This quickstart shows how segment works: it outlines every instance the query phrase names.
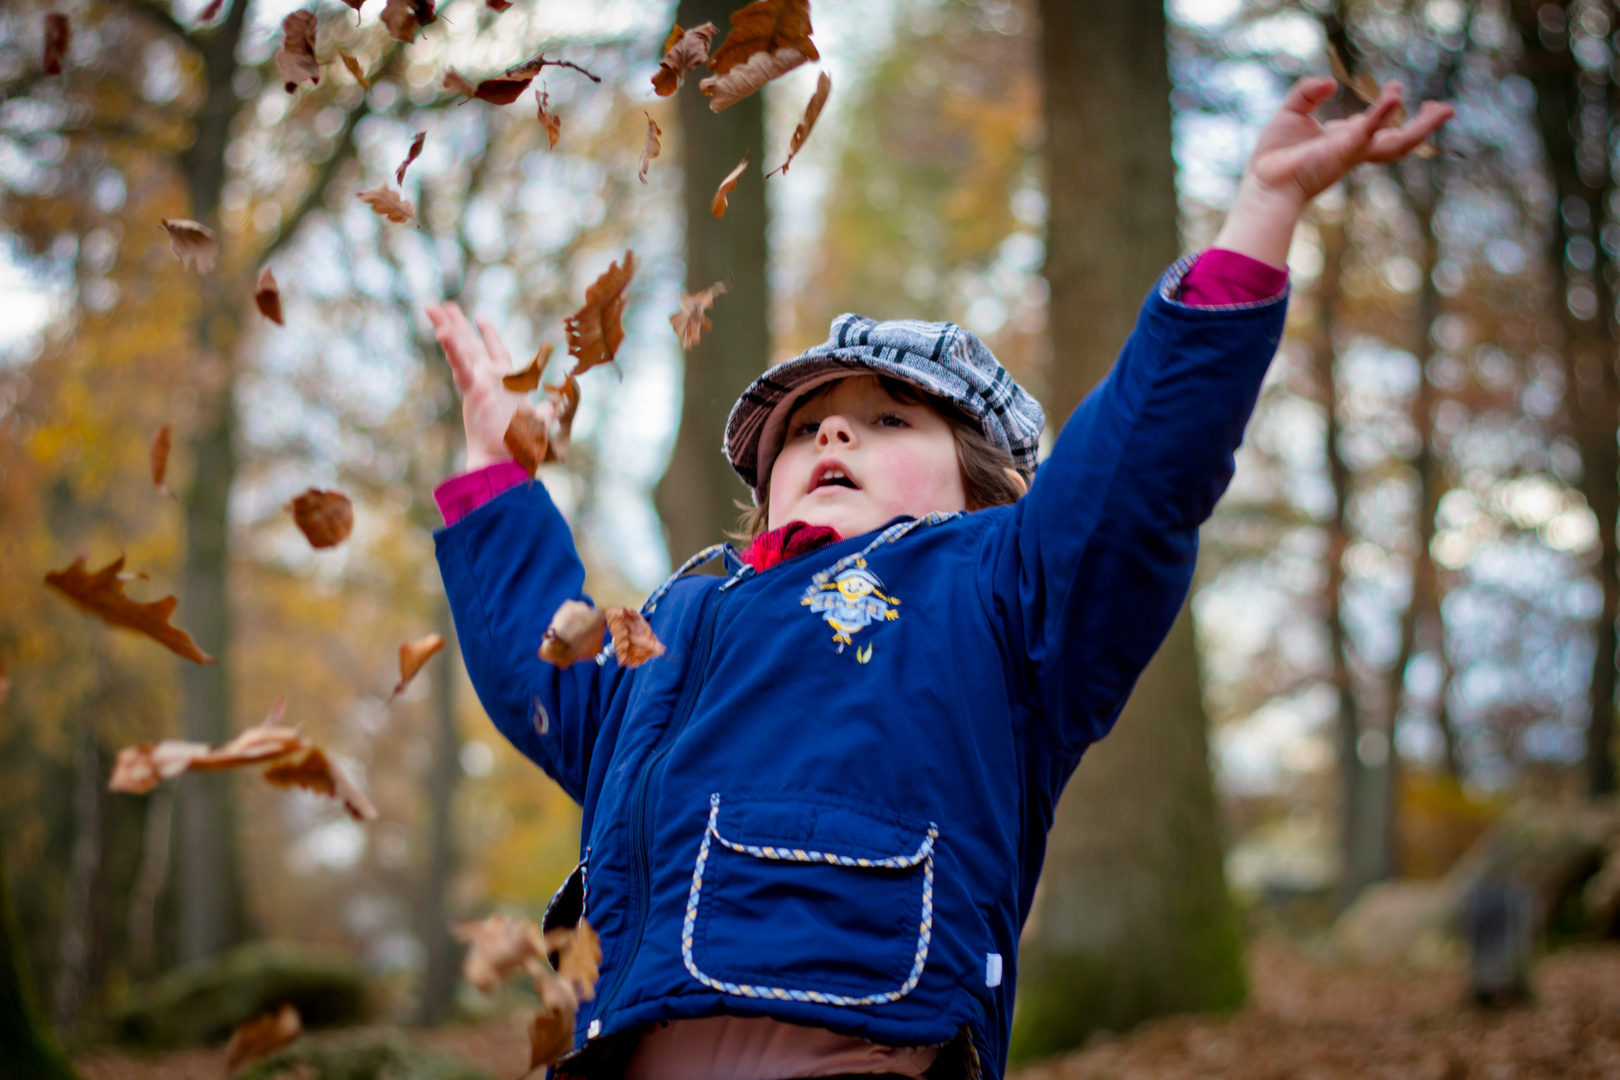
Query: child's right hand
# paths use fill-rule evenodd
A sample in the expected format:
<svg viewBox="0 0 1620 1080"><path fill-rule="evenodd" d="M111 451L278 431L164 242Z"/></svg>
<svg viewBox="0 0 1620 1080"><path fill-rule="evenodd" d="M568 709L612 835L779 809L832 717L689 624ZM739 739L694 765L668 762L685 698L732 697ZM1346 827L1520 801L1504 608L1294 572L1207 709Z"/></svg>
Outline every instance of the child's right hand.
<svg viewBox="0 0 1620 1080"><path fill-rule="evenodd" d="M476 331L455 302L427 306L426 312L450 366L462 399L468 472L513 459L503 439L514 414L521 409L538 415L549 427L555 410L549 399L534 407L524 395L505 390L501 379L513 371L511 358L489 319L479 316Z"/></svg>

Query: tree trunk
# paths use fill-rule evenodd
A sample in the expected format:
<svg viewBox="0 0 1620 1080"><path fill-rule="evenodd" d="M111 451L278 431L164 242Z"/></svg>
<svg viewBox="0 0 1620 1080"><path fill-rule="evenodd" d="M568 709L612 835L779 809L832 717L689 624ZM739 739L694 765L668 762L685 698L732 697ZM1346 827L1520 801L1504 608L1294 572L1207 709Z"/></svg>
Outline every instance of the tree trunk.
<svg viewBox="0 0 1620 1080"><path fill-rule="evenodd" d="M4 1055L7 1076L27 1080L77 1080L72 1066L62 1053L40 1015L28 969L26 951L10 897L4 849L4 831L0 829L0 1048Z"/></svg>
<svg viewBox="0 0 1620 1080"><path fill-rule="evenodd" d="M1021 1058L1074 1046L1097 1027L1119 1030L1164 1012L1236 1006L1245 994L1239 927L1224 879L1192 618L1184 608L1110 736L1087 754L1056 809L1039 906L1023 942L1013 1053ZM1049 405L1053 417L1065 417L1112 365L1147 290L1179 252L1163 6L1152 0L1086 6L1042 0L1043 52L1050 210L1046 269L1053 348Z"/></svg>
<svg viewBox="0 0 1620 1080"><path fill-rule="evenodd" d="M452 812L455 790L459 777L459 741L455 713L455 676L459 655L448 599L439 597L436 631L446 639L441 665L434 673L432 691L435 733L429 791L428 851L417 930L425 951L425 966L417 1019L421 1025L435 1025L449 1012L459 974L459 951L450 933L449 889L456 869Z"/></svg>
<svg viewBox="0 0 1620 1080"><path fill-rule="evenodd" d="M716 116L695 84L701 72L693 72L679 92L686 237L686 288L690 293L722 280L727 286L709 332L686 354L680 426L670 464L654 498L665 527L671 561L676 564L734 527L740 514L736 502L750 496L719 451L726 421L737 395L771 363L770 294L767 261L767 209L762 171L764 140L764 91L754 94ZM683 0L676 19L683 28L711 21L720 27L716 47L728 28L735 0ZM713 218L709 205L721 181L748 154L752 163L731 195L725 219Z"/></svg>
<svg viewBox="0 0 1620 1080"><path fill-rule="evenodd" d="M55 995L56 1026L70 1041L82 1011L94 926L95 888L102 861L102 763L90 726L82 721L77 741L74 781L74 842L64 904Z"/></svg>

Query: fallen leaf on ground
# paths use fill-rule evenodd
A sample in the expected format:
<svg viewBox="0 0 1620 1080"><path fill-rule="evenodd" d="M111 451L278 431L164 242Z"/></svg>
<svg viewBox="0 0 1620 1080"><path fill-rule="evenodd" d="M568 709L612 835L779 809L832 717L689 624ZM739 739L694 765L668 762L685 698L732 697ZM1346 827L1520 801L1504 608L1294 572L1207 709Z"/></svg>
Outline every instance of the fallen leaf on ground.
<svg viewBox="0 0 1620 1080"><path fill-rule="evenodd" d="M369 90L371 84L359 59L349 53L340 51L339 56L350 73L363 88Z"/></svg>
<svg viewBox="0 0 1620 1080"><path fill-rule="evenodd" d="M336 546L348 537L353 527L353 511L351 501L341 493L310 488L294 499L290 506L296 525L315 549Z"/></svg>
<svg viewBox="0 0 1620 1080"><path fill-rule="evenodd" d="M275 55L275 60L285 79L286 93L293 93L301 82L319 85L322 70L315 54L315 43L318 21L314 13L307 10L300 10L287 15L283 21L284 43Z"/></svg>
<svg viewBox="0 0 1620 1080"><path fill-rule="evenodd" d="M549 110L549 94L543 91L537 90L538 119L545 129L548 140L548 148L554 148L560 137L560 118L554 113Z"/></svg>
<svg viewBox="0 0 1620 1080"><path fill-rule="evenodd" d="M123 555L99 570L87 571L84 556L78 557L67 569L47 573L44 581L91 614L110 624L145 634L177 654L200 664L215 663L214 658L203 652L189 634L168 623L178 601L172 595L151 603L138 603L123 596L124 583L119 577L125 561Z"/></svg>
<svg viewBox="0 0 1620 1080"><path fill-rule="evenodd" d="M749 158L746 154L744 159L723 179L711 203L711 213L717 218L723 218L728 208L728 196L736 187L738 181L749 164Z"/></svg>
<svg viewBox="0 0 1620 1080"><path fill-rule="evenodd" d="M559 667L565 668L577 662L594 658L601 650L603 637L607 628L604 614L583 601L570 600L564 602L554 614L543 638L538 654L540 658Z"/></svg>
<svg viewBox="0 0 1620 1080"><path fill-rule="evenodd" d="M1347 88L1366 105L1370 106L1377 102L1382 93L1383 87L1378 81L1363 73L1354 75L1350 74L1337 48L1330 43L1327 50L1331 69L1335 79ZM1423 160L1437 156L1438 150L1431 142L1425 142L1411 152L1414 156ZM1392 114L1393 125L1400 126L1407 122L1409 115L1404 105L1397 105Z"/></svg>
<svg viewBox="0 0 1620 1080"><path fill-rule="evenodd" d="M670 316L669 320L684 348L689 349L699 343L702 333L712 329L712 324L706 313L713 305L717 296L728 291L724 282L717 282L708 288L694 294L682 294L680 310Z"/></svg>
<svg viewBox="0 0 1620 1080"><path fill-rule="evenodd" d="M529 365L519 371L503 376L502 381L504 389L516 393L530 393L539 387L543 371L553 351L553 345L543 342Z"/></svg>
<svg viewBox="0 0 1620 1080"><path fill-rule="evenodd" d="M444 638L436 632L401 645L399 651L399 661L400 679L394 688L390 699L402 692L429 659L443 649L446 643Z"/></svg>
<svg viewBox="0 0 1620 1080"><path fill-rule="evenodd" d="M830 94L831 80L825 71L819 74L816 90L805 108L804 113L791 138L789 154L783 164L766 176L777 172L786 173L792 161L809 136Z"/></svg>
<svg viewBox="0 0 1620 1080"><path fill-rule="evenodd" d="M199 273L210 273L217 264L220 247L217 236L212 230L198 222L185 219L163 219L160 224L169 234L173 251L185 267Z"/></svg>
<svg viewBox="0 0 1620 1080"><path fill-rule="evenodd" d="M223 6L224 0L211 0L198 17L197 25L202 25L210 22L217 17Z"/></svg>
<svg viewBox="0 0 1620 1080"><path fill-rule="evenodd" d="M587 288L585 304L565 321L569 353L578 360L571 374L577 376L598 365L612 361L623 339L622 315L627 304L626 292L635 270L633 251L627 251L622 266L615 262Z"/></svg>
<svg viewBox="0 0 1620 1080"><path fill-rule="evenodd" d="M400 193L391 189L384 183L357 193L357 197L368 205L378 214L396 223L403 223L413 220L416 214L416 208L412 202L403 198Z"/></svg>
<svg viewBox="0 0 1620 1080"><path fill-rule="evenodd" d="M339 800L352 818L359 821L374 820L379 813L365 796L347 778L322 750L313 745L307 745L292 756L275 760L263 773L265 780L278 786L298 786Z"/></svg>
<svg viewBox="0 0 1620 1080"><path fill-rule="evenodd" d="M549 440L546 423L530 409L519 408L514 414L503 436L504 444L516 462L532 477L546 459Z"/></svg>
<svg viewBox="0 0 1620 1080"><path fill-rule="evenodd" d="M765 84L809 60L819 60L819 54L810 39L812 31L809 0L757 0L731 15L731 28L725 40L708 62L708 68L717 73L702 80L699 89L711 98L711 110L716 113L749 96Z"/></svg>
<svg viewBox="0 0 1620 1080"><path fill-rule="evenodd" d="M545 462L561 461L567 452L571 436L571 426L580 401L580 386L572 374L565 375L563 384L553 387L549 386L545 388L548 395L555 406L557 426L547 446Z"/></svg>
<svg viewBox="0 0 1620 1080"><path fill-rule="evenodd" d="M302 1033L302 1024L298 1011L290 1004L283 1004L273 1013L266 1013L237 1027L232 1034L226 1050L227 1071L233 1072L242 1066L265 1057L296 1039Z"/></svg>
<svg viewBox="0 0 1620 1080"><path fill-rule="evenodd" d="M561 948L556 970L558 975L570 984L579 1000L590 1001L595 999L595 988L599 979L599 969L603 954L598 935L582 916L572 934Z"/></svg>
<svg viewBox="0 0 1620 1080"><path fill-rule="evenodd" d="M421 154L425 140L426 131L416 134L410 146L406 157L396 169L396 183L403 185L404 176L408 168Z"/></svg>
<svg viewBox="0 0 1620 1080"><path fill-rule="evenodd" d="M454 928L455 939L470 945L463 962L463 974L467 981L485 994L492 993L507 979L536 962L545 963L544 937L538 925L526 918L494 914L482 920L463 922Z"/></svg>
<svg viewBox="0 0 1620 1080"><path fill-rule="evenodd" d="M279 325L283 325L283 313L278 285L270 267L266 266L261 273L256 286L255 301L258 308L264 316Z"/></svg>
<svg viewBox="0 0 1620 1080"><path fill-rule="evenodd" d="M154 486L166 493L170 493L165 481L167 465L171 450L172 440L172 428L168 425L163 425L155 435L149 449L149 463L150 473Z"/></svg>
<svg viewBox="0 0 1620 1080"><path fill-rule="evenodd" d="M644 146L639 165L639 178L642 183L646 183L647 174L652 160L660 155L661 149L661 130L654 120L644 112L648 126Z"/></svg>
<svg viewBox="0 0 1620 1080"><path fill-rule="evenodd" d="M71 46L71 23L68 15L59 13L49 13L45 15L42 72L46 75L59 75L62 71L62 61Z"/></svg>
<svg viewBox="0 0 1620 1080"><path fill-rule="evenodd" d="M674 94L688 74L707 60L713 36L719 30L713 22L706 22L686 32L676 24L665 44L665 53L658 70L651 78L658 96L665 97Z"/></svg>

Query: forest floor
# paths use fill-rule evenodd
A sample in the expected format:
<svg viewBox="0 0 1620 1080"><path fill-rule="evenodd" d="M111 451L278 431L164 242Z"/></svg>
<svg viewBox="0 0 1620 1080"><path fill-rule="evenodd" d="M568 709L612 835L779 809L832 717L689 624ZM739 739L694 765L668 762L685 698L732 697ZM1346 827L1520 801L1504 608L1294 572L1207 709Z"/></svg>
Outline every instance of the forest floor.
<svg viewBox="0 0 1620 1080"><path fill-rule="evenodd" d="M1542 959L1534 971L1535 1000L1526 1007L1478 1010L1465 1004L1461 972L1426 975L1385 968L1348 968L1324 963L1291 945L1262 940L1250 950L1251 1002L1228 1016L1180 1017L1154 1022L1124 1036L1099 1035L1078 1052L1014 1071L1010 1080L1328 1080L1591 1080L1620 1078L1620 944L1571 947ZM464 1058L503 1080L520 1076L528 1059L524 1016L513 1016L412 1034L423 1045ZM75 1059L84 1080L220 1080L225 1074L222 1049L146 1056L98 1050Z"/></svg>

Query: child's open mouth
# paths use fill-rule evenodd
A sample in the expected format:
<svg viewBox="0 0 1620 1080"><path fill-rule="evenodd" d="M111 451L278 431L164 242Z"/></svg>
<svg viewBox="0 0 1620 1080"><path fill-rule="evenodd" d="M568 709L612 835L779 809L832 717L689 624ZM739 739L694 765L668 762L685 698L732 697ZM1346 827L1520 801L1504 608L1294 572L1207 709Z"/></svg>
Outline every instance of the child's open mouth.
<svg viewBox="0 0 1620 1080"><path fill-rule="evenodd" d="M859 491L859 486L849 475L841 464L834 462L824 462L815 469L812 475L809 490L813 492L827 487L840 487Z"/></svg>

